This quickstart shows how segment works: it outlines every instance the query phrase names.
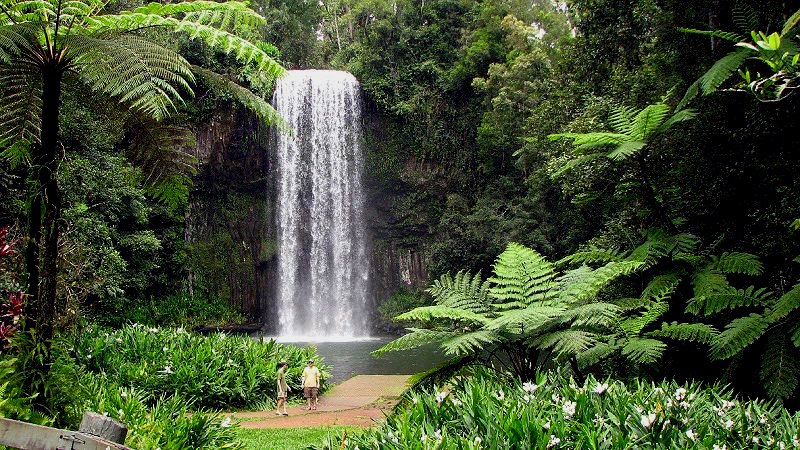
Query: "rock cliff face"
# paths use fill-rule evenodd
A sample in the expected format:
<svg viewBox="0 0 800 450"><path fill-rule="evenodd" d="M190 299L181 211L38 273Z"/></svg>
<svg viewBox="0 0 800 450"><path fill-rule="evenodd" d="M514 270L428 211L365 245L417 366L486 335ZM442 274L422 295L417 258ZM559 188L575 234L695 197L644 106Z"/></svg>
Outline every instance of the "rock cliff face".
<svg viewBox="0 0 800 450"><path fill-rule="evenodd" d="M276 197L274 139L247 114L232 107L222 107L197 129L197 147L192 151L198 160L200 170L196 177L186 221L186 235L191 273L189 283L195 294L225 297L252 319L264 323L267 331L275 330L276 228L274 203ZM372 310L397 291L423 288L428 285L427 260L431 237L431 217L415 205L421 192L437 197L440 186L431 183L430 169L418 167L413 161L398 161L399 176L378 176L372 166L386 157L388 141L393 139L379 113L368 104L365 108L364 126L366 146L367 172L365 178L367 231L370 238L370 297Z"/></svg>

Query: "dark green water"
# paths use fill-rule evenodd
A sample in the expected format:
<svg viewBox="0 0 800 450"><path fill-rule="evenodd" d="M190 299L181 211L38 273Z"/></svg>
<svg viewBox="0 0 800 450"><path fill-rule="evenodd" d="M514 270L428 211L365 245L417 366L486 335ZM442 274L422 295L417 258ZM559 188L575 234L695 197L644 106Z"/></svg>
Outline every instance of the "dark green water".
<svg viewBox="0 0 800 450"><path fill-rule="evenodd" d="M413 374L425 371L443 362L447 359L438 349L436 345L431 345L401 352L391 352L379 358L373 357L370 353L393 339L392 337L374 338L375 339L344 342L285 342L290 344L315 346L325 362L332 367L332 377L329 381L336 383L343 381L355 375L366 374L381 374L385 375L400 374Z"/></svg>

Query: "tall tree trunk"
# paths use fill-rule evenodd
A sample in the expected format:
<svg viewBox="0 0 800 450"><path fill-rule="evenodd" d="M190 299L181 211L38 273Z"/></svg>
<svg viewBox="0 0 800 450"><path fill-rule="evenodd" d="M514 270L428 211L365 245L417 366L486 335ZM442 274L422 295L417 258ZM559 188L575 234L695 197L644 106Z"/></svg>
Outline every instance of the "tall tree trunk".
<svg viewBox="0 0 800 450"><path fill-rule="evenodd" d="M60 231L61 195L57 181L57 174L59 159L58 145L60 98L63 72L55 61L43 68L43 83L41 137L41 145L34 151L34 179L37 191L31 204L28 235L29 239L26 255L27 268L29 273L28 286L30 299L27 314L28 328L35 328L39 337L46 341L52 337L56 310L56 300L58 245Z"/></svg>

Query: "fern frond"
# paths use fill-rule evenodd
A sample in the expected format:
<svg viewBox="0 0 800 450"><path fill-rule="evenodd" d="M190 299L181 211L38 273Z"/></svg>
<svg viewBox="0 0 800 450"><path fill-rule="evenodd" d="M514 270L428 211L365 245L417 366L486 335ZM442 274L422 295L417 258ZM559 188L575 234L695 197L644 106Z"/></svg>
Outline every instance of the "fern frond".
<svg viewBox="0 0 800 450"><path fill-rule="evenodd" d="M693 342L697 342L705 344L709 344L718 336L719 331L710 325L699 323L680 323L676 322L668 323L664 322L661 329L650 332L648 335L653 337L664 338Z"/></svg>
<svg viewBox="0 0 800 450"><path fill-rule="evenodd" d="M650 104L637 114L633 121L631 132L632 140L645 142L651 135L657 132L669 113L670 108L667 104L660 103Z"/></svg>
<svg viewBox="0 0 800 450"><path fill-rule="evenodd" d="M623 143L632 140L630 136L618 133L598 132L593 132L589 133L568 133L552 134L547 137L555 141L562 139L571 139L577 151L583 151L602 148L612 146L617 146Z"/></svg>
<svg viewBox="0 0 800 450"><path fill-rule="evenodd" d="M692 276L693 289L695 298L699 298L714 294L725 293L731 293L733 289L724 275L718 271L714 270L709 265L696 271Z"/></svg>
<svg viewBox="0 0 800 450"><path fill-rule="evenodd" d="M381 356L385 353L412 349L431 344L438 344L457 335L457 333L450 331L442 331L413 328L408 328L409 333L402 336L392 341L372 352L373 356Z"/></svg>
<svg viewBox="0 0 800 450"><path fill-rule="evenodd" d="M132 11L133 13L150 14L165 16L178 16L185 20L199 23L223 29L230 29L233 24L245 24L251 26L265 25L265 19L242 2L236 1L219 2L203 0L195 0L186 2L161 4L153 2Z"/></svg>
<svg viewBox="0 0 800 450"><path fill-rule="evenodd" d="M635 108L627 106L620 106L615 108L609 118L609 125L616 131L621 134L630 135L632 131L634 120L638 112Z"/></svg>
<svg viewBox="0 0 800 450"><path fill-rule="evenodd" d="M627 141L629 142L624 142L618 145L606 154L606 157L615 161L622 161L636 154L647 145L646 142L640 141Z"/></svg>
<svg viewBox="0 0 800 450"><path fill-rule="evenodd" d="M488 280L493 284L489 292L491 297L502 302L511 301L518 301L526 303L530 303L536 294L541 294L547 297L557 287L553 280L555 276L553 265L533 249L514 243L510 243L505 250L497 259L494 266L494 276Z"/></svg>
<svg viewBox="0 0 800 450"><path fill-rule="evenodd" d="M603 342L598 342L593 346L575 356L579 367L583 368L590 367L607 358L621 347Z"/></svg>
<svg viewBox="0 0 800 450"><path fill-rule="evenodd" d="M796 348L788 343L784 332L778 331L769 334L761 363L760 377L769 395L776 398L783 399L791 397L797 388L800 371L800 357Z"/></svg>
<svg viewBox="0 0 800 450"><path fill-rule="evenodd" d="M560 320L564 323L570 322L572 327L607 327L619 320L621 309L616 304L601 302L594 302L568 309L560 316Z"/></svg>
<svg viewBox="0 0 800 450"><path fill-rule="evenodd" d="M620 310L621 312L625 312L639 309L645 306L650 304L650 300L641 298L620 298L622 299L615 300L614 303Z"/></svg>
<svg viewBox="0 0 800 450"><path fill-rule="evenodd" d="M634 317L630 317L620 322L620 327L627 335L632 336L639 335L643 329L660 318L664 314L669 310L669 304L666 302L652 302L644 307L647 308L639 315Z"/></svg>
<svg viewBox="0 0 800 450"><path fill-rule="evenodd" d="M490 283L481 279L480 273L473 275L466 271L459 271L454 278L449 274L445 274L433 282L430 287L426 290L433 298L435 303L443 306L462 309L476 313L486 313L489 309L490 299L488 294Z"/></svg>
<svg viewBox="0 0 800 450"><path fill-rule="evenodd" d="M721 58L699 79L701 89L704 95L708 95L714 92L738 70L753 53L753 51L747 48L739 47L722 58Z"/></svg>
<svg viewBox="0 0 800 450"><path fill-rule="evenodd" d="M800 10L798 10L786 21L783 28L781 33L781 37L789 36L791 32L800 22Z"/></svg>
<svg viewBox="0 0 800 450"><path fill-rule="evenodd" d="M12 59L21 55L26 50L30 49L38 45L38 38L41 28L44 24L41 22L34 22L25 22L0 26L0 63L10 63Z"/></svg>
<svg viewBox="0 0 800 450"><path fill-rule="evenodd" d="M620 261L618 262L610 262L603 266L595 270L590 271L572 282L562 289L561 298L567 302L578 302L596 297L603 288L613 281L619 278L630 274L636 271L643 266L643 262L633 261Z"/></svg>
<svg viewBox="0 0 800 450"><path fill-rule="evenodd" d="M800 348L800 327L797 327L792 333L791 337L792 341L795 346L796 347Z"/></svg>
<svg viewBox="0 0 800 450"><path fill-rule="evenodd" d="M697 111L693 109L688 109L676 108L676 112L668 119L659 126L657 133L662 133L670 129L674 126L680 123L692 120L698 115Z"/></svg>
<svg viewBox="0 0 800 450"><path fill-rule="evenodd" d="M267 101L245 88L221 75L198 66L192 65L193 72L200 78L215 92L222 95L226 94L231 96L260 119L262 123L268 126L275 125L281 132L289 132L290 128L277 111Z"/></svg>
<svg viewBox="0 0 800 450"><path fill-rule="evenodd" d="M769 309L766 315L767 320L771 323L775 323L781 320L794 311L800 306L800 284L796 284L793 288L782 295Z"/></svg>
<svg viewBox="0 0 800 450"><path fill-rule="evenodd" d="M594 263L605 263L615 261L621 261L623 258L621 252L617 249L605 249L601 248L592 247L572 254L556 262L557 265L563 265L567 263L587 264Z"/></svg>
<svg viewBox="0 0 800 450"><path fill-rule="evenodd" d="M724 310L729 310L741 307L758 306L765 304L770 297L772 293L763 288L757 289L752 286L745 289L736 290L731 289L720 292L711 293L698 297L692 298L687 305L686 312L696 315L702 314L708 316L718 313Z"/></svg>
<svg viewBox="0 0 800 450"><path fill-rule="evenodd" d="M733 7L732 16L734 25L738 28L738 31L744 34L748 34L753 31L759 29L759 20L757 12L747 3L743 1L737 1Z"/></svg>
<svg viewBox="0 0 800 450"><path fill-rule="evenodd" d="M597 338L596 334L582 330L572 329L566 329L544 334L530 340L530 344L541 349L551 349L556 357L573 356L584 352L593 347L597 344Z"/></svg>
<svg viewBox="0 0 800 450"><path fill-rule="evenodd" d="M663 274L655 276L648 284L642 293L642 299L651 299L655 301L662 301L667 299L674 293L681 281L681 278L678 274L674 273Z"/></svg>
<svg viewBox="0 0 800 450"><path fill-rule="evenodd" d="M602 153L590 153L592 154L580 155L567 161L563 164L552 174L551 173L551 178L556 179L560 177L564 174L579 166L584 164L595 160L605 155Z"/></svg>
<svg viewBox="0 0 800 450"><path fill-rule="evenodd" d="M156 184L173 175L181 175L188 177L195 175L197 162L196 158L185 150L196 145L196 138L189 128L146 120L140 120L133 131L133 138L127 152L129 159L141 168L147 184Z"/></svg>
<svg viewBox="0 0 800 450"><path fill-rule="evenodd" d="M173 210L188 202L189 194L189 189L192 184L191 178L180 174L172 174L149 186L147 190L152 197L162 202Z"/></svg>
<svg viewBox="0 0 800 450"><path fill-rule="evenodd" d="M491 345L498 342L499 338L496 333L490 330L479 330L454 336L442 342L442 347L447 355L455 356L459 355L461 356L479 352L486 349Z"/></svg>
<svg viewBox="0 0 800 450"><path fill-rule="evenodd" d="M679 28L679 31L691 34L696 34L710 37L714 37L726 40L733 43L737 43L743 41L747 39L746 35L737 33L718 30L703 30L687 28Z"/></svg>
<svg viewBox="0 0 800 450"><path fill-rule="evenodd" d="M487 330L497 330L502 329L511 331L517 334L531 334L552 321L565 311L565 308L558 306L545 306L537 304L533 304L523 309L518 309L501 312L498 317L490 321L485 327Z"/></svg>
<svg viewBox="0 0 800 450"><path fill-rule="evenodd" d="M97 33L106 32L126 32L141 29L147 27L162 27L186 35L191 39L200 39L212 48L234 55L236 59L245 64L252 63L260 70L266 73L273 78L277 78L283 74L284 70L275 60L256 45L244 39L229 32L210 26L195 22L152 14L133 13L114 15L102 15L90 18L88 23L90 30Z"/></svg>
<svg viewBox="0 0 800 450"><path fill-rule="evenodd" d="M757 256L748 253L740 252L725 252L721 255L712 257L712 270L717 270L723 273L730 274L743 274L753 276L761 275L763 271L763 265Z"/></svg>
<svg viewBox="0 0 800 450"><path fill-rule="evenodd" d="M666 344L659 340L647 338L632 337L628 340L621 350L622 354L629 360L636 364L649 364L657 362L661 357L666 348Z"/></svg>
<svg viewBox="0 0 800 450"><path fill-rule="evenodd" d="M34 68L26 64L0 65L0 148L5 148L17 142L23 142L38 143L40 139L40 122L42 103L42 86L40 73Z"/></svg>
<svg viewBox="0 0 800 450"><path fill-rule="evenodd" d="M481 325L485 325L491 321L483 315L460 309L447 307L438 305L427 306L419 307L395 317L395 320L402 321L420 321L429 322L437 319L441 319L453 321L467 322Z"/></svg>
<svg viewBox="0 0 800 450"><path fill-rule="evenodd" d="M763 316L753 313L748 316L735 319L730 323L725 328L712 343L711 350L711 356L715 359L727 359L739 353L750 345L762 336L766 330L769 324Z"/></svg>

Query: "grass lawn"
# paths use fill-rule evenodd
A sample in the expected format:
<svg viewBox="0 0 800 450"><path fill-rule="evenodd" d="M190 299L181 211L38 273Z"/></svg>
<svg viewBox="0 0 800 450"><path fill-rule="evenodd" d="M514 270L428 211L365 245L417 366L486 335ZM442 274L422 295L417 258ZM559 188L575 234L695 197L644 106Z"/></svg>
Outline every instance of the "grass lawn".
<svg viewBox="0 0 800 450"><path fill-rule="evenodd" d="M240 438L245 444L247 449L260 450L303 450L312 445L321 445L327 442L329 438L333 438L335 444L334 448L338 449L339 439L344 431L352 432L360 430L361 427L333 426L325 427L293 428L251 429L240 429L239 434Z"/></svg>

